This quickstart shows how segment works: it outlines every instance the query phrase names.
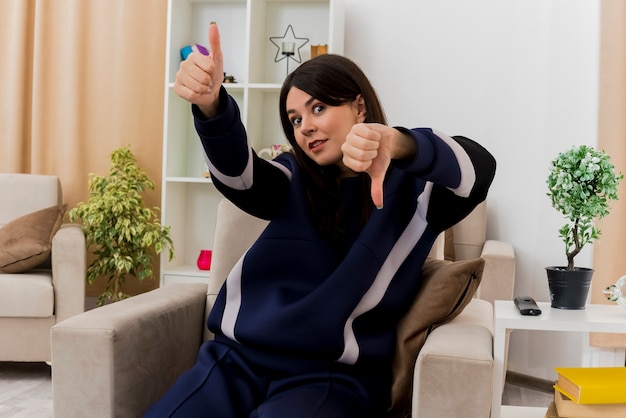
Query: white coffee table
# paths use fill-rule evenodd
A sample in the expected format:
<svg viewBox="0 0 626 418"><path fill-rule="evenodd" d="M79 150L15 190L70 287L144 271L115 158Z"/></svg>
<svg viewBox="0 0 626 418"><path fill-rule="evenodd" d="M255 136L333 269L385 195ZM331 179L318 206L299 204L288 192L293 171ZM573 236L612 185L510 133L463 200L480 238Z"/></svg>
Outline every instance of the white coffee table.
<svg viewBox="0 0 626 418"><path fill-rule="evenodd" d="M552 331L587 332L626 333L626 310L616 305L588 304L584 310L564 310L551 308L549 303L539 301L538 305L542 312L541 316L521 316L512 301L503 301L497 300L494 307L494 351L492 411L491 418L532 418L545 416L546 408L517 407L501 406L502 392L504 382L505 338L508 330L529 330Z"/></svg>

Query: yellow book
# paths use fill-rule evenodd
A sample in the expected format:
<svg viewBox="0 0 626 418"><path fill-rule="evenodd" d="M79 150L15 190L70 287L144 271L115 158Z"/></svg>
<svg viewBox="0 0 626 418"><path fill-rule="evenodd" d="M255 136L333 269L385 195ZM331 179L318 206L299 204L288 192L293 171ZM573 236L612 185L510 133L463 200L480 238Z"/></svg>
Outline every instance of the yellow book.
<svg viewBox="0 0 626 418"><path fill-rule="evenodd" d="M578 404L605 404L626 403L626 367L576 367L572 368L554 368L558 375L558 379L554 388Z"/></svg>
<svg viewBox="0 0 626 418"><path fill-rule="evenodd" d="M604 404L577 404L561 393L555 390L555 399L552 403L555 405L557 413L555 417L580 418L622 418L626 417L626 403Z"/></svg>

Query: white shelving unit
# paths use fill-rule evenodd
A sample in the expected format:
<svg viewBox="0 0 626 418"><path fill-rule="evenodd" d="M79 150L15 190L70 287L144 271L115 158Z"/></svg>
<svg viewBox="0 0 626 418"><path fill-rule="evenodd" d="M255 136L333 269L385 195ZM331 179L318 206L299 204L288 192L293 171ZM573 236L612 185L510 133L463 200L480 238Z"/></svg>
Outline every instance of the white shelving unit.
<svg viewBox="0 0 626 418"><path fill-rule="evenodd" d="M344 19L344 0L169 0L168 7L163 153L163 170L161 220L163 225L170 226L177 256L171 263L164 254L161 258L161 286L174 283L208 281L210 271L198 270L196 260L201 249L211 249L213 245L216 209L221 196L209 180L201 176L205 169L201 146L194 129L190 105L174 93L173 85L180 62L180 48L197 43L208 47L208 28L211 20L219 24L226 73L234 76L237 82L225 85L228 91L237 100L253 148L257 151L273 144L285 142L278 114L278 96L287 68L285 60L275 62L277 47L270 41L270 37L282 37L290 24L298 38L309 38L308 42L299 50L302 62L310 58L310 45L327 44L330 53L343 53ZM295 69L298 64L291 59L288 71Z"/></svg>

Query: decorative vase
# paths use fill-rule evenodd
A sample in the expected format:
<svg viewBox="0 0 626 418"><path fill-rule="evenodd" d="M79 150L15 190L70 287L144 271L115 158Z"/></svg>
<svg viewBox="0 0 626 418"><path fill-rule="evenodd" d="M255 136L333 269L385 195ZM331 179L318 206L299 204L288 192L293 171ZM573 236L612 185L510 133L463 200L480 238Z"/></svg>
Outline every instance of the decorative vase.
<svg viewBox="0 0 626 418"><path fill-rule="evenodd" d="M550 293L551 307L560 309L579 310L585 309L588 294L594 269L575 267L573 271L568 271L566 267L546 267L547 274Z"/></svg>
<svg viewBox="0 0 626 418"><path fill-rule="evenodd" d="M604 289L603 292L608 300L615 302L623 308L626 309L626 276L622 276L616 283L609 286Z"/></svg>
<svg viewBox="0 0 626 418"><path fill-rule="evenodd" d="M201 250L197 260L197 267L201 270L210 270L212 257L212 250Z"/></svg>

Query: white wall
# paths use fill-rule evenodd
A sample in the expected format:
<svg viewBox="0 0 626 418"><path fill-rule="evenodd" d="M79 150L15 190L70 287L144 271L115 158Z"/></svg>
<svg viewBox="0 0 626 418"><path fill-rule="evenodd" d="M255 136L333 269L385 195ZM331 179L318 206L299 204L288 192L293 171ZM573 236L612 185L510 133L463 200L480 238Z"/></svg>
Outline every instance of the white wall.
<svg viewBox="0 0 626 418"><path fill-rule="evenodd" d="M545 183L549 161L559 152L574 144L596 145L599 44L599 0L376 0L346 0L346 35L345 54L359 63L372 80L385 106L390 125L434 127L452 135L461 134L479 141L494 154L498 162L498 171L488 198L489 217L488 238L512 242L517 258L516 295L532 295L539 301L549 301L545 266L565 264L563 248L557 232L564 220L549 204ZM587 336L582 334L535 333L513 332L508 369L542 378L554 378L553 366L580 365L587 349ZM591 247L577 257L577 266L591 266Z"/></svg>

